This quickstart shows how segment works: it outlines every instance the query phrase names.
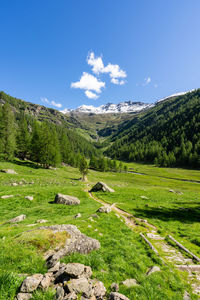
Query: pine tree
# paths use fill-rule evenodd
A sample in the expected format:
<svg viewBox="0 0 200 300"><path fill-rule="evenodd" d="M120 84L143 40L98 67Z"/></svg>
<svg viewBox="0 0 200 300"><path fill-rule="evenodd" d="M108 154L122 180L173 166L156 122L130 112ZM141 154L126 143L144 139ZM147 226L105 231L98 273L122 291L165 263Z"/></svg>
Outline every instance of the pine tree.
<svg viewBox="0 0 200 300"><path fill-rule="evenodd" d="M2 157L6 160L12 160L14 157L14 153L16 145L15 139L16 135L15 128L14 115L9 104L5 103L3 106L2 111L0 122L0 145L1 149L0 149Z"/></svg>
<svg viewBox="0 0 200 300"><path fill-rule="evenodd" d="M23 160L26 158L29 151L30 143L30 135L28 129L28 127L26 119L24 115L20 116L18 132L17 137L17 156Z"/></svg>
<svg viewBox="0 0 200 300"><path fill-rule="evenodd" d="M88 173L88 165L87 161L83 155L80 161L79 168L79 170L82 176L82 180L85 181L86 181L86 176Z"/></svg>

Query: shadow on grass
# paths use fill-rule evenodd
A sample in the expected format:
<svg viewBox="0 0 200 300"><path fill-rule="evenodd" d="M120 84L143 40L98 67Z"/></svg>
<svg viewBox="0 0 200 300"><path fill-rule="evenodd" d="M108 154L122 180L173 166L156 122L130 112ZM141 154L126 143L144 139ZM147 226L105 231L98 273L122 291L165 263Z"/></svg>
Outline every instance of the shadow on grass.
<svg viewBox="0 0 200 300"><path fill-rule="evenodd" d="M138 209L134 209L135 215L135 216L140 217L152 219L159 219L163 221L167 222L171 220L183 222L184 223L188 223L199 222L200 218L200 206L193 208L182 207L178 208L158 208Z"/></svg>
<svg viewBox="0 0 200 300"><path fill-rule="evenodd" d="M36 169L45 169L41 166L40 166L33 162L29 161L23 161L16 160L12 161L12 163L22 166L23 166Z"/></svg>

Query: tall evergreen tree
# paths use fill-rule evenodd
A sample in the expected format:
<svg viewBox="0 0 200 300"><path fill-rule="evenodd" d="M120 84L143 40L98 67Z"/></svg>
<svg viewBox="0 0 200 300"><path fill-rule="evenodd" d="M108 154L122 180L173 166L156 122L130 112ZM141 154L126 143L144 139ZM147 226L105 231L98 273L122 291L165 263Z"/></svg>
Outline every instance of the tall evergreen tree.
<svg viewBox="0 0 200 300"><path fill-rule="evenodd" d="M17 136L17 156L23 160L26 158L29 151L30 143L30 134L29 134L27 122L24 114L20 116L19 125Z"/></svg>
<svg viewBox="0 0 200 300"><path fill-rule="evenodd" d="M5 103L3 106L2 111L0 122L0 145L1 149L0 150L2 157L6 160L12 160L14 157L14 153L16 145L15 136L16 138L15 123L14 115L9 104Z"/></svg>
<svg viewBox="0 0 200 300"><path fill-rule="evenodd" d="M82 157L79 164L79 170L82 176L82 180L85 181L86 181L86 176L88 173L88 165L87 161L83 155Z"/></svg>

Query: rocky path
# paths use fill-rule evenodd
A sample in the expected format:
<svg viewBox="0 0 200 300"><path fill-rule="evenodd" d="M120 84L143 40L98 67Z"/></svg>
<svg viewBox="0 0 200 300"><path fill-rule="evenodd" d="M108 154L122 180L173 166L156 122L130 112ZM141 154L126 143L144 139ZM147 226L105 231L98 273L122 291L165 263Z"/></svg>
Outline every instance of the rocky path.
<svg viewBox="0 0 200 300"><path fill-rule="evenodd" d="M132 230L139 229L140 225L138 225L138 221L144 225L141 227L141 231L146 232L142 234L155 251L154 251L161 259L164 263L168 265L172 264L176 269L183 271L187 271L189 274L188 278L188 282L191 286L194 293L200 298L200 264L195 264L193 260L185 255L185 254L176 247L166 241L164 237L159 234L157 228L151 224L150 224L145 220L136 218L131 214L122 209L118 208L115 203L111 205L99 199L91 193L88 191L90 198L105 206L110 206L111 210L115 213L117 217L122 218L127 226ZM186 297L183 299L191 299Z"/></svg>

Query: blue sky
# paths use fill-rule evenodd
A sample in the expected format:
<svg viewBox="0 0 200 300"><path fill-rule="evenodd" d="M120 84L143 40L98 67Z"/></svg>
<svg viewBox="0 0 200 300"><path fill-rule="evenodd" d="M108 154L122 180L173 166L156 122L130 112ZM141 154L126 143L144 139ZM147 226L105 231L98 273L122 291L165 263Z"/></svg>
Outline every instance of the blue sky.
<svg viewBox="0 0 200 300"><path fill-rule="evenodd" d="M109 102L116 103L129 100L151 102L174 93L189 90L200 87L200 0L169 0L165 1L157 0L100 0L27 0L0 0L0 31L1 35L0 58L0 89L14 96L28 101L53 107L59 103L62 108L57 109L72 108L84 104L97 106Z"/></svg>

